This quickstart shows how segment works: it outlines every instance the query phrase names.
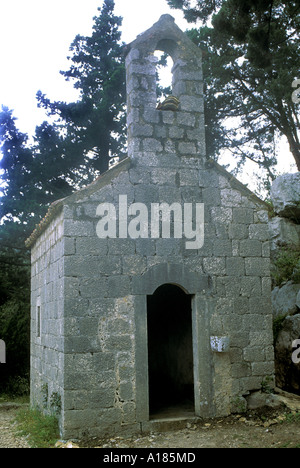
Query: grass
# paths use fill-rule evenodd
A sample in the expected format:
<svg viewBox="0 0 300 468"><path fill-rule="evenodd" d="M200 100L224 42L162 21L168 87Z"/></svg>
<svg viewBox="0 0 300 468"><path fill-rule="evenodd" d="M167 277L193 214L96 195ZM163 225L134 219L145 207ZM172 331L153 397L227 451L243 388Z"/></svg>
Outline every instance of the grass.
<svg viewBox="0 0 300 468"><path fill-rule="evenodd" d="M290 413L286 415L286 421L289 423L300 423L300 413L298 412L296 413Z"/></svg>
<svg viewBox="0 0 300 468"><path fill-rule="evenodd" d="M56 442L60 438L57 417L53 415L43 415L38 409L23 408L18 410L16 417L18 424L18 435L22 436L26 436L29 444L33 448L53 448Z"/></svg>

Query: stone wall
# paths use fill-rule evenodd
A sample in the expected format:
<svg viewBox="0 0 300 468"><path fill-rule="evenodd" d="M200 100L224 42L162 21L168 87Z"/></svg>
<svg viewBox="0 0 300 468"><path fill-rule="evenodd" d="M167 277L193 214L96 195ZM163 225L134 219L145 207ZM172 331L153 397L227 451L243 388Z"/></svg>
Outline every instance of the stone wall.
<svg viewBox="0 0 300 468"><path fill-rule="evenodd" d="M64 258L63 215L59 214L49 225L39 238L32 249L31 286L31 404L45 410L51 410L51 404L57 406L58 402L54 395L59 396L59 401L63 396L64 352L64 319L63 315L64 289L63 266Z"/></svg>
<svg viewBox="0 0 300 468"><path fill-rule="evenodd" d="M143 171L143 179L137 180L138 171L126 161L121 164L128 169L111 180L109 184L92 193L82 192L67 200L64 209L64 335L65 371L64 390L65 434L80 433L88 425L89 434L97 434L100 428L112 432L129 426L139 428L140 418L137 413L144 413L145 409L138 410L142 393L136 384L140 377L136 361L143 356L144 362L141 367L146 365L147 355L142 338L136 334L140 326L145 334L145 325L139 325L146 294L152 294L157 287L167 282L185 285L188 271L192 279L188 281L195 284L189 292L201 294L203 304L198 312L200 317L207 307L206 325L200 326L198 340L206 342L200 358L199 366L203 366L202 359L210 369L201 374L199 383L213 389L208 414L218 416L230 413L237 398L260 388L263 380L273 372L273 356L270 299L271 290L267 214L259 200L248 198L249 193L238 190L239 185L214 167L198 170L198 161L193 161L193 166L187 170L185 160L174 169L179 179L178 186L167 185L160 179L151 180L152 165ZM203 248L196 251L185 250L184 239L99 239L96 234L97 218L95 214L99 201L117 202L120 193L126 193L129 200L144 200L148 205L156 195L162 193L176 196L176 200L186 200L187 193L193 193L194 200L205 201L205 240ZM226 353L211 353L209 339L213 337L229 336L230 350ZM174 274L157 268L174 263ZM153 268L153 283L149 282L147 275ZM191 185L186 185L186 175Z"/></svg>

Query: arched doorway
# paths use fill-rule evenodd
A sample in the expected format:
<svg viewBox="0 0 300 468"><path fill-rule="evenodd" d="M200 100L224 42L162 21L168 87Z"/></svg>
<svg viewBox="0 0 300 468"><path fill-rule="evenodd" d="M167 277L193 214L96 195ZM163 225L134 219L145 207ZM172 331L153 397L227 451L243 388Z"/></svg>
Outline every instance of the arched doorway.
<svg viewBox="0 0 300 468"><path fill-rule="evenodd" d="M152 296L147 296L147 321L148 343L149 411L150 417L154 418L158 415L170 415L184 412L194 413L194 381L193 358L192 317L191 295L186 294L180 287L172 284L165 284L157 289Z"/></svg>

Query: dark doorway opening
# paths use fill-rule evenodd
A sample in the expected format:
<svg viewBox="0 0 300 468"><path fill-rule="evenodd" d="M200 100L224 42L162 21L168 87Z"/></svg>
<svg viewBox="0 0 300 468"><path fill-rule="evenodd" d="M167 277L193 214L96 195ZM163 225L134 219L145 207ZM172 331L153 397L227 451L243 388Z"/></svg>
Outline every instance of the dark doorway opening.
<svg viewBox="0 0 300 468"><path fill-rule="evenodd" d="M152 418L159 414L167 416L174 416L180 413L194 413L194 387L193 364L192 325L191 296L186 294L182 289L175 285L167 284L158 288L153 295L147 297L148 350L149 386L149 413Z"/></svg>

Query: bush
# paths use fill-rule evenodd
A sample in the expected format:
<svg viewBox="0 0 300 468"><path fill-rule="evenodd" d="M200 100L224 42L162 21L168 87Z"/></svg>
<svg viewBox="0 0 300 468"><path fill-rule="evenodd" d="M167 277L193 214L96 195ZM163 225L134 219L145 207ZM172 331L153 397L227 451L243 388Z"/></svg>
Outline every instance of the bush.
<svg viewBox="0 0 300 468"><path fill-rule="evenodd" d="M5 393L12 397L19 397L27 395L29 395L30 391L30 382L29 375L25 375L23 376L9 377L5 385L3 386L4 388Z"/></svg>
<svg viewBox="0 0 300 468"><path fill-rule="evenodd" d="M286 282L291 280L295 283L300 283L300 247L283 247L277 256L276 260L274 261L273 266L272 276L275 286L279 286Z"/></svg>
<svg viewBox="0 0 300 468"><path fill-rule="evenodd" d="M6 346L6 364L1 367L1 373L0 392L4 392L12 394L15 392L18 395L25 393L24 388L28 386L30 367L30 301L27 296L23 297L21 295L6 302L0 306L0 328L1 334L0 339L4 339Z"/></svg>

